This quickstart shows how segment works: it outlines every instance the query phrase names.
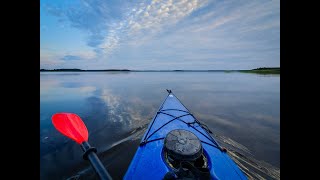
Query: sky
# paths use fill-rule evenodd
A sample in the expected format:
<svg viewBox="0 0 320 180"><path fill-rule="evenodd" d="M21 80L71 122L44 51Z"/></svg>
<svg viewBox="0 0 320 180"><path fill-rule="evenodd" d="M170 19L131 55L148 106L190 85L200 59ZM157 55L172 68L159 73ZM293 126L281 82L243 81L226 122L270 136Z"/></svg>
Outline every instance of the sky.
<svg viewBox="0 0 320 180"><path fill-rule="evenodd" d="M261 67L280 67L280 0L274 0L135 0L40 0L40 69L72 68L89 69L120 69L143 70L172 70L176 69L195 70L216 70L251 69Z"/></svg>

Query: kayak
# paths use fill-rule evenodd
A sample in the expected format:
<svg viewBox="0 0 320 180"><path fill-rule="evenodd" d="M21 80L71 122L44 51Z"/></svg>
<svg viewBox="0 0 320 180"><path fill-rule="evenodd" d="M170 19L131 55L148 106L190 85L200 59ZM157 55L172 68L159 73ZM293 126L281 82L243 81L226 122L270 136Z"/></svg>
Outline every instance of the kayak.
<svg viewBox="0 0 320 180"><path fill-rule="evenodd" d="M161 106L149 125L131 162L124 177L124 179L200 179L248 179L245 175L232 159L229 156L226 149L220 146L214 138L210 134L211 132L208 127L196 119L190 112L169 89L168 94Z"/></svg>

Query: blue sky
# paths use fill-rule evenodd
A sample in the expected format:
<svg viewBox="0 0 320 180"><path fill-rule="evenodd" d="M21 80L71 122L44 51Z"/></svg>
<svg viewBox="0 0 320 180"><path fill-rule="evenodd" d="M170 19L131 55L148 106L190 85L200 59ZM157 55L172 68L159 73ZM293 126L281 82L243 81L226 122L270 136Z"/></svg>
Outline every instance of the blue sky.
<svg viewBox="0 0 320 180"><path fill-rule="evenodd" d="M211 69L250 69L260 67L280 67L280 0L274 0L145 0L136 1L128 0L84 0L80 1L72 0L40 0L40 68L50 69L61 68L104 69L116 68L121 69L151 70L190 69L200 70Z"/></svg>

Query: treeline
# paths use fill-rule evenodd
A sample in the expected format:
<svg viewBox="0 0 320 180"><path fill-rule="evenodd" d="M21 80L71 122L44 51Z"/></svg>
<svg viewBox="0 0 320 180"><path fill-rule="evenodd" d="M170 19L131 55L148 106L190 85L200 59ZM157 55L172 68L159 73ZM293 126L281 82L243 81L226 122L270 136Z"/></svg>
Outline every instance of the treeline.
<svg viewBox="0 0 320 180"><path fill-rule="evenodd" d="M254 70L280 70L280 67L259 67L261 68L251 69Z"/></svg>
<svg viewBox="0 0 320 180"><path fill-rule="evenodd" d="M240 70L240 72L250 73L265 74L280 74L280 67L261 67L259 68L258 68L250 70Z"/></svg>

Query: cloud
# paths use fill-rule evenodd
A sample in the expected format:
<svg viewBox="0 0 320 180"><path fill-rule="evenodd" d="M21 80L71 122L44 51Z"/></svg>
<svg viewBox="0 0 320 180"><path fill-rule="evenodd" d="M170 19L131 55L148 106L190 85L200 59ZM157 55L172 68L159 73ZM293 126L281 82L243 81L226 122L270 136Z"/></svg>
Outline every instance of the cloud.
<svg viewBox="0 0 320 180"><path fill-rule="evenodd" d="M159 1L155 0L151 1L143 1L135 4L125 3L121 6L117 6L119 12L111 12L110 8L111 4L106 1L98 0L88 1L84 0L79 3L69 4L69 8L63 8L58 6L52 5L48 3L44 4L44 9L49 13L59 18L63 21L68 20L73 27L81 29L88 33L87 45L96 48L95 52L104 52L108 54L113 52L121 44L129 43L129 41L136 40L135 36L146 34L155 34L165 27L176 23L180 20L187 16L195 10L204 5L208 1L204 0L187 0L175 1L171 0L163 1ZM117 18L111 18L115 14L122 14ZM133 7L127 8L123 8L127 5L133 5Z"/></svg>
<svg viewBox="0 0 320 180"><path fill-rule="evenodd" d="M46 48L42 47L40 50L40 68L43 69L49 69L60 68L63 66L69 66L64 68L85 68L86 66L86 62L91 61L96 57L96 53L93 51L88 50L74 51L59 51L53 48ZM79 64L75 64L74 61L80 62ZM74 66L79 66L77 67Z"/></svg>
<svg viewBox="0 0 320 180"><path fill-rule="evenodd" d="M122 44L133 44L137 46L143 44L157 34L167 27L174 25L189 15L194 11L204 5L208 1L202 0L188 0L174 1L170 0L166 1L160 1L154 0L148 3L140 3L138 7L133 8L131 12L127 13L124 19L118 23L115 27L110 30L108 35L105 39L104 43L100 46L106 53L111 52L115 49Z"/></svg>
<svg viewBox="0 0 320 180"><path fill-rule="evenodd" d="M201 0L154 0L150 1L144 0L138 2L134 1L119 1L85 0L66 6L57 6L47 11L61 19L63 23L68 22L71 26L86 32L87 36L87 45L94 49L95 56L91 56L93 60L87 66L100 68L104 66L109 68L134 67L138 69L149 67L159 64L159 69L168 69L165 65L169 63L173 66L190 68L195 67L202 69L227 69L236 67L243 68L255 68L259 66L280 66L280 4L278 0L272 1L264 0L260 1L238 0L217 1ZM77 56L73 52L65 55Z"/></svg>
<svg viewBox="0 0 320 180"><path fill-rule="evenodd" d="M42 48L41 50L40 48L40 65L41 67L39 68L50 68L52 66L57 66L63 62L59 56L58 56L56 52Z"/></svg>
<svg viewBox="0 0 320 180"><path fill-rule="evenodd" d="M64 56L60 59L63 60L81 60L82 58L78 56L68 55Z"/></svg>

